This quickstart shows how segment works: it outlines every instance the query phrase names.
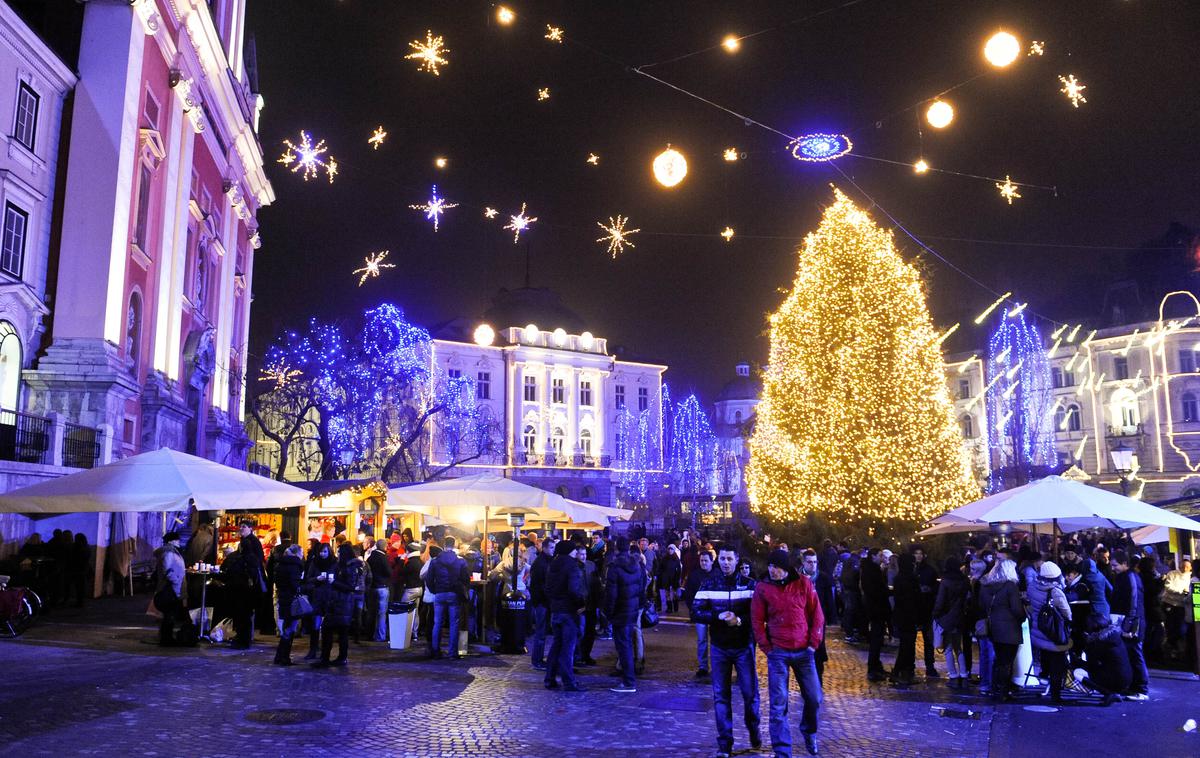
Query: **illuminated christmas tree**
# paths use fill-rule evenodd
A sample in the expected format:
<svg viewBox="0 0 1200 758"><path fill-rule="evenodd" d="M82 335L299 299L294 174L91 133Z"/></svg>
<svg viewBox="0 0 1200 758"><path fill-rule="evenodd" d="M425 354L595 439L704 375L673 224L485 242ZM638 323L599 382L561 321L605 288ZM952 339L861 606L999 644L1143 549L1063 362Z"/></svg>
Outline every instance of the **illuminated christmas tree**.
<svg viewBox="0 0 1200 758"><path fill-rule="evenodd" d="M890 232L881 229L837 189L834 204L826 209L819 228L807 236L799 254L799 267L792 288L780 308L770 316L770 352L746 476L753 509L779 521L798 521L811 513L836 524L866 524L897 521L919 522L968 502L980 495L963 448L946 384L938 334L931 323L918 271L899 256Z"/></svg>

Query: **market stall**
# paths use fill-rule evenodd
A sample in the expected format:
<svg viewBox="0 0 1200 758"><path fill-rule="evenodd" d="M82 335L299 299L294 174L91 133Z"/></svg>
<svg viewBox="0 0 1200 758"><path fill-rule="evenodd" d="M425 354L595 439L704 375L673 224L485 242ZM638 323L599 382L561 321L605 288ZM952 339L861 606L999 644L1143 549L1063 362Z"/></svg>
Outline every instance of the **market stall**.
<svg viewBox="0 0 1200 758"><path fill-rule="evenodd" d="M332 543L338 534L344 534L352 542L358 542L360 533L371 536L384 535L388 486L379 479L337 480L296 483L309 492L309 497L301 507L296 538L303 544L312 538L324 543Z"/></svg>

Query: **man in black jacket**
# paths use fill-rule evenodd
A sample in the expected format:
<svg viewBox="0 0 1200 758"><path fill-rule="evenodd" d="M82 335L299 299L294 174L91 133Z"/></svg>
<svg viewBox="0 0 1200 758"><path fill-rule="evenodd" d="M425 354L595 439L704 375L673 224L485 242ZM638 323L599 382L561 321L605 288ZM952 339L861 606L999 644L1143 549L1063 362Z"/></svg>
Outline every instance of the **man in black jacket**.
<svg viewBox="0 0 1200 758"><path fill-rule="evenodd" d="M449 644L452 658L461 658L458 648L461 603L465 600L469 583L469 571L467 562L456 554L454 537L447 536L444 541L445 547L431 562L427 577L427 583L431 591L434 616L432 625L429 658L441 658L441 633L448 615Z"/></svg>
<svg viewBox="0 0 1200 758"><path fill-rule="evenodd" d="M711 552L706 550L699 553L699 568L690 572L684 589L684 598L691 614L694 597L703 583L716 576L713 564L713 557ZM695 627L697 639L697 654L698 668L695 676L698 680L709 676L710 670L710 657L709 628L707 624L697 623Z"/></svg>
<svg viewBox="0 0 1200 758"><path fill-rule="evenodd" d="M386 641L388 633L387 609L389 593L390 568L386 553L373 537L368 536L363 539L365 570L368 576L365 607L366 622L365 626L367 630L375 630L371 638L375 641Z"/></svg>
<svg viewBox="0 0 1200 758"><path fill-rule="evenodd" d="M1121 637L1130 662L1132 680L1128 691L1122 693L1127 700L1142 701L1148 700L1148 672L1143 649L1143 638L1145 631L1145 601L1144 586L1139 574L1131 568L1130 560L1125 550L1119 549L1111 553L1111 563L1114 574L1114 591L1111 602L1111 613L1121 617Z"/></svg>
<svg viewBox="0 0 1200 758"><path fill-rule="evenodd" d="M860 587L864 605L864 609L869 625L869 651L867 676L870 681L881 681L888 678L880 659L883 641L884 631L890 616L890 609L886 579L881 568L881 554L879 548L870 548L860 565Z"/></svg>
<svg viewBox="0 0 1200 758"><path fill-rule="evenodd" d="M239 525L240 540L238 550L238 564L236 570L229 572L228 585L233 607L233 618L236 634L232 647L236 649L246 649L250 648L254 612L266 588L265 579L263 546L255 534L255 522L244 519Z"/></svg>
<svg viewBox="0 0 1200 758"><path fill-rule="evenodd" d="M547 536L542 542L540 550L530 570L529 591L530 622L532 631L529 647L532 667L539 670L545 670L545 640L549 633L550 623L549 605L545 590L547 572L552 562L556 543L551 537Z"/></svg>
<svg viewBox="0 0 1200 758"><path fill-rule="evenodd" d="M699 587L692 600L691 615L693 621L709 630L708 637L711 643L712 684L719 756L729 756L733 750L732 673L735 668L743 702L745 722L751 746L756 749L762 744L759 733L760 710L751 619L751 603L756 582L737 571L738 555L734 547L727 545L720 548L717 561L719 570L712 573Z"/></svg>
<svg viewBox="0 0 1200 758"><path fill-rule="evenodd" d="M564 540L555 546L555 557L547 572L545 592L548 600L553 640L547 662L545 685L548 690L559 688L557 677L561 677L563 690L568 691L583 691L576 681L573 670L574 651L580 632L580 613L587 601L587 589L582 568L573 554L577 546L572 542Z"/></svg>
<svg viewBox="0 0 1200 758"><path fill-rule="evenodd" d="M919 588L918 604L918 626L922 634L926 672L927 678L939 678L940 676L935 667L935 650L933 642L933 618L932 613L939 586L939 576L937 570L927 561L924 549L916 545L912 551L916 566L916 575Z"/></svg>
<svg viewBox="0 0 1200 758"><path fill-rule="evenodd" d="M607 617L612 623L614 644L618 657L622 680L620 685L613 687L610 691L627 694L636 692L634 642L634 626L638 621L638 613L646 596L647 576L639 557L631 553L628 539L619 536L614 542L615 556L608 562L607 577L603 607Z"/></svg>

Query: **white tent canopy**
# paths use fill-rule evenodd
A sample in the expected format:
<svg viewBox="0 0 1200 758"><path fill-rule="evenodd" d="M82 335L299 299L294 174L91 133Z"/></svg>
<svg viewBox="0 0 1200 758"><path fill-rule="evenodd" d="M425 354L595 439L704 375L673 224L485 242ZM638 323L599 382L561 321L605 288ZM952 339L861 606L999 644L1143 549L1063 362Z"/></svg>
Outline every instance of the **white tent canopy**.
<svg viewBox="0 0 1200 758"><path fill-rule="evenodd" d="M309 501L309 493L303 489L191 455L164 448L123 459L103 466L39 483L0 495L0 512L27 513L144 512L186 510L193 501L197 509L205 511L271 509L301 506Z"/></svg>
<svg viewBox="0 0 1200 758"><path fill-rule="evenodd" d="M955 509L934 519L930 527L921 532L922 537L944 533L986 530L991 523L1008 523L1017 528L1029 528L1034 525L1056 523L1061 531L1070 532L1093 528L1131 529L1146 526L1153 526L1200 531L1200 523L1141 501L1058 476L1051 476L1028 484L990 496Z"/></svg>
<svg viewBox="0 0 1200 758"><path fill-rule="evenodd" d="M389 505L400 509L435 517L449 523L467 524L483 520L495 515L499 508L522 508L528 512L530 520L567 522L573 512L580 516L579 511L560 495L492 474L480 474L453 479L439 480L409 486L395 487L389 490Z"/></svg>

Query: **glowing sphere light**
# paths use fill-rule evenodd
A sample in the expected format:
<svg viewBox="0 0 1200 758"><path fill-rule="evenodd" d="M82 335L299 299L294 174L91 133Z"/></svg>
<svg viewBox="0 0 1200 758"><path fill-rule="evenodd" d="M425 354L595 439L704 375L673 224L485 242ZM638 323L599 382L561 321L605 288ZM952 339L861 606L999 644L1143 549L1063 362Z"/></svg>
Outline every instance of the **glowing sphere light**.
<svg viewBox="0 0 1200 758"><path fill-rule="evenodd" d="M954 109L949 103L939 100L935 100L929 107L926 112L926 120L933 128L942 129L948 126L954 120Z"/></svg>
<svg viewBox="0 0 1200 758"><path fill-rule="evenodd" d="M680 183L686 176L688 169L686 158L678 151L669 147L654 159L652 166L655 178L662 186L670 188Z"/></svg>
<svg viewBox="0 0 1200 758"><path fill-rule="evenodd" d="M540 335L540 330L535 324L529 323L523 330L523 336L526 341L530 343L536 342Z"/></svg>
<svg viewBox="0 0 1200 758"><path fill-rule="evenodd" d="M834 160L850 152L853 146L849 138L844 135L819 133L799 136L788 143L788 149L792 156L798 160L810 162L826 162Z"/></svg>
<svg viewBox="0 0 1200 758"><path fill-rule="evenodd" d="M505 6L498 6L496 13L496 18L499 23L506 26L510 25L515 21L516 15L514 11Z"/></svg>
<svg viewBox="0 0 1200 758"><path fill-rule="evenodd" d="M1016 37L1004 30L993 35L987 40L983 52L985 59L993 66L999 68L1007 67L1014 62L1022 51L1022 46Z"/></svg>
<svg viewBox="0 0 1200 758"><path fill-rule="evenodd" d="M734 35L727 35L724 39L721 44L727 52L732 53L736 52L740 47L740 40Z"/></svg>
<svg viewBox="0 0 1200 758"><path fill-rule="evenodd" d="M923 174L929 171L929 164L923 159L918 159L913 165L913 169L915 173L919 174Z"/></svg>
<svg viewBox="0 0 1200 758"><path fill-rule="evenodd" d="M495 337L495 330L487 323L478 325L474 331L473 338L475 343L480 346L487 347L493 344Z"/></svg>

